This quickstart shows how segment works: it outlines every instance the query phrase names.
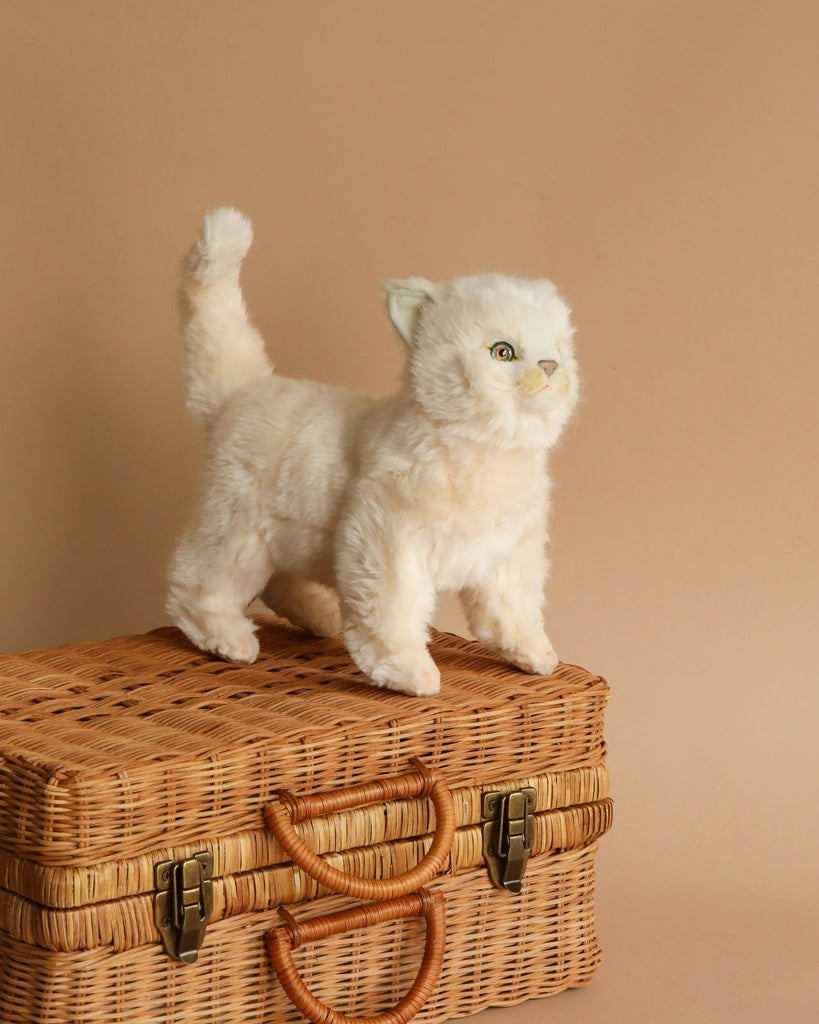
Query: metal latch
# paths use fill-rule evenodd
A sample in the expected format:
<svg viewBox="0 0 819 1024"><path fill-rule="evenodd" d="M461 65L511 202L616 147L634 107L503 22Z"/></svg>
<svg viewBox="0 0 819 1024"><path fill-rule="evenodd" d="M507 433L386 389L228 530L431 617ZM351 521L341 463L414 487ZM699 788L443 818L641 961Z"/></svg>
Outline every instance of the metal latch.
<svg viewBox="0 0 819 1024"><path fill-rule="evenodd" d="M484 793L482 804L483 828L483 853L492 885L506 889L514 894L520 894L522 887L522 881L534 839L534 813L536 805L536 790L530 786L507 794L496 792Z"/></svg>
<svg viewBox="0 0 819 1024"><path fill-rule="evenodd" d="M207 852L179 862L167 861L155 866L156 893L154 900L154 919L161 936L164 949L169 956L186 964L195 963L204 940L207 922L211 914L213 905L213 884L211 880L213 868L213 856Z"/></svg>

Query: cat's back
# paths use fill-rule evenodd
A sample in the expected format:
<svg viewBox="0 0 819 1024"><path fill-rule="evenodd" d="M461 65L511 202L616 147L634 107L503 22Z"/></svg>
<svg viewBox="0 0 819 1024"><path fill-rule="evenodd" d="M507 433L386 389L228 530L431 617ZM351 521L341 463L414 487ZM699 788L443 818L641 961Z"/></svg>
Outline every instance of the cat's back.
<svg viewBox="0 0 819 1024"><path fill-rule="evenodd" d="M317 526L333 519L344 496L349 479L357 470L360 436L367 421L383 403L381 399L313 381L303 381L274 375L245 389L227 404L213 429L209 443L211 469L218 473L221 465L231 465L234 480L240 470L249 488L256 492L272 514L284 518L303 521Z"/></svg>
<svg viewBox="0 0 819 1024"><path fill-rule="evenodd" d="M340 443L357 435L362 419L381 402L377 398L313 381L293 379L273 375L247 388L228 403L214 429L212 439L214 445L227 444L238 447L252 459L254 451L268 465L280 458L296 452L315 461L322 447Z"/></svg>

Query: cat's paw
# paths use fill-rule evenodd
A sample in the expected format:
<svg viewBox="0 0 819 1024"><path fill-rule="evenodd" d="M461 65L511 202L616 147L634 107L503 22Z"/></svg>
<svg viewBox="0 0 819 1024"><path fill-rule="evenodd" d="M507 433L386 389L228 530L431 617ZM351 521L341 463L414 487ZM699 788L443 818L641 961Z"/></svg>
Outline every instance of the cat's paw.
<svg viewBox="0 0 819 1024"><path fill-rule="evenodd" d="M250 628L246 630L238 630L232 635L223 635L217 638L210 638L205 649L228 661L249 664L255 663L260 649L259 641Z"/></svg>
<svg viewBox="0 0 819 1024"><path fill-rule="evenodd" d="M229 661L252 664L258 656L260 648L252 622L243 615L220 612L216 613L204 610L200 607L188 607L178 600L168 601L167 609L175 623L198 649Z"/></svg>
<svg viewBox="0 0 819 1024"><path fill-rule="evenodd" d="M294 625L304 629L321 638L329 638L337 635L342 629L342 618L338 596L331 588L313 581L285 576L272 579L263 593L263 600L272 610L288 619Z"/></svg>
<svg viewBox="0 0 819 1024"><path fill-rule="evenodd" d="M504 650L500 652L505 660L526 672L537 675L551 675L560 662L559 657L553 649L547 638L539 642L509 650Z"/></svg>
<svg viewBox="0 0 819 1024"><path fill-rule="evenodd" d="M326 638L335 637L342 629L342 617L338 598L333 592L326 588L316 589L310 593L301 610L301 621L297 624L302 626L318 637Z"/></svg>
<svg viewBox="0 0 819 1024"><path fill-rule="evenodd" d="M440 692L440 672L426 650L420 651L406 651L380 660L368 674L370 678L377 686L414 696L432 695Z"/></svg>

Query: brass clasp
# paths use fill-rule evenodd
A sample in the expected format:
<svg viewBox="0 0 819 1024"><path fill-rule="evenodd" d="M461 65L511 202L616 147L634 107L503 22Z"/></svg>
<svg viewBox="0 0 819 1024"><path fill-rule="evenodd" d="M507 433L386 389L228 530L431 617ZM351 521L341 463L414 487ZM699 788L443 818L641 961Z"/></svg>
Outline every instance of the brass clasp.
<svg viewBox="0 0 819 1024"><path fill-rule="evenodd" d="M162 939L164 949L168 955L187 964L195 963L204 940L207 923L213 908L213 885L212 881L213 859L211 853L201 853L180 862L166 861L155 866L156 893L154 900L154 919Z"/></svg>
<svg viewBox="0 0 819 1024"><path fill-rule="evenodd" d="M529 787L506 794L491 792L484 794L482 803L483 827L483 853L491 882L495 886L516 894L521 893L523 877L534 840L534 813L536 805L536 789Z"/></svg>

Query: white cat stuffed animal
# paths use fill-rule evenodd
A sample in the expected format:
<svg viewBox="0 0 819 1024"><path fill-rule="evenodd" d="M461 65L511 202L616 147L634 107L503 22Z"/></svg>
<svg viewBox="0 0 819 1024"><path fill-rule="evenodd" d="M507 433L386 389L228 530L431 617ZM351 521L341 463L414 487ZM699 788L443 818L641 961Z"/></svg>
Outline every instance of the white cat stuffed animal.
<svg viewBox="0 0 819 1024"><path fill-rule="evenodd" d="M202 234L188 255L180 289L189 407L206 426L208 447L202 502L170 568L168 613L196 646L230 660L253 663L260 647L244 610L257 595L291 622L323 637L342 632L352 659L373 684L414 695L437 693L441 676L426 648L437 592L459 591L470 628L504 660L530 673L549 674L559 663L543 624L548 498L547 451L556 441L577 399L578 382L569 311L550 282L487 274L436 285L420 278L385 283L387 311L407 353L401 389L389 398L368 397L329 386L274 375L259 334L249 323L239 283L239 267L252 241L251 223L234 209L222 208L207 214Z"/></svg>

